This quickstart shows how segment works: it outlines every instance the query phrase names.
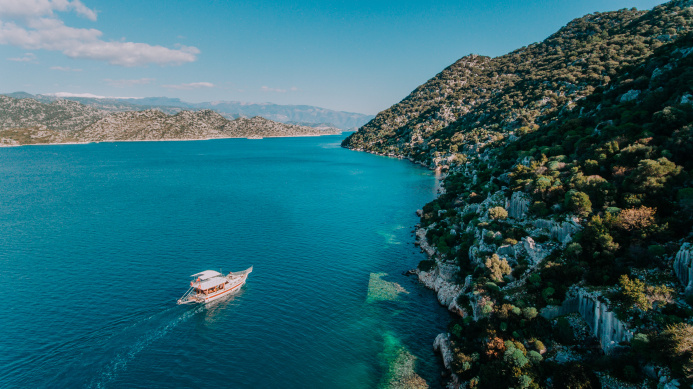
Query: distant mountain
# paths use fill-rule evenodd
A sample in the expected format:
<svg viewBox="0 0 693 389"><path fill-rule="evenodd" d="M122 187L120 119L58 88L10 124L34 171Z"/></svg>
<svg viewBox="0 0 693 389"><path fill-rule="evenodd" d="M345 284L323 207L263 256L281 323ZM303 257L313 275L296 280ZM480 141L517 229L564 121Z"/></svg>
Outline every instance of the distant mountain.
<svg viewBox="0 0 693 389"><path fill-rule="evenodd" d="M6 96L0 96L0 145L11 146L15 145L103 141L176 140L246 137L251 138L287 136L309 136L339 134L340 130L333 128L317 128L280 123L258 117L229 120L218 113L211 110L188 111L184 110L172 115L167 114L158 109L151 109L121 112L110 112L81 104L75 101L58 99L46 104L30 98L18 99Z"/></svg>
<svg viewBox="0 0 693 389"><path fill-rule="evenodd" d="M314 106L302 105L282 105L267 103L250 103L223 101L217 101L214 102L194 104L198 108L204 108L211 109L223 114L228 114L246 116L261 116L268 119L285 123L290 122L297 122L307 124L325 124L342 129L353 129L362 126L374 117L362 114L331 110Z"/></svg>
<svg viewBox="0 0 693 389"><path fill-rule="evenodd" d="M151 109L158 109L165 113L174 114L183 110L190 110L211 109L230 119L245 117L261 116L267 119L284 123L300 123L311 127L324 126L334 127L346 130L358 128L371 120L374 116L341 111L336 111L318 107L305 105L281 105L269 103L248 103L232 101L220 101L197 103L185 102L177 98L157 97L135 98L103 98L43 95L34 95L24 92L15 92L4 95L11 97L22 99L30 98L41 102L48 103L58 100L67 100L76 101L84 105L110 112L118 112Z"/></svg>

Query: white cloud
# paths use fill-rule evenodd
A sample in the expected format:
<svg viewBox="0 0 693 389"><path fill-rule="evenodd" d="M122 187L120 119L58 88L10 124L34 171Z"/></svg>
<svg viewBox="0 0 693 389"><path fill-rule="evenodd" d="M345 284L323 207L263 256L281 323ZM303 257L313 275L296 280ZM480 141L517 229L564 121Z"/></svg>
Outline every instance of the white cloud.
<svg viewBox="0 0 693 389"><path fill-rule="evenodd" d="M103 80L112 86L117 87L125 87L137 85L144 85L149 84L155 80L152 78L142 78L138 79L120 79L122 80L105 79Z"/></svg>
<svg viewBox="0 0 693 389"><path fill-rule="evenodd" d="M63 97L75 97L92 98L96 98L101 99L108 98L105 96L96 95L89 93L78 93L62 92L58 92L56 93L45 93L44 95L48 96Z"/></svg>
<svg viewBox="0 0 693 389"><path fill-rule="evenodd" d="M55 70L68 72L72 71L73 72L80 72L83 70L81 69L72 68L68 67L57 66L53 66L49 68L52 70Z"/></svg>
<svg viewBox="0 0 693 389"><path fill-rule="evenodd" d="M38 63L35 54L31 53L25 53L23 57L8 58L8 60L16 62L25 62Z"/></svg>
<svg viewBox="0 0 693 389"><path fill-rule="evenodd" d="M162 85L162 87L172 89L183 90L187 90L205 88L211 88L215 86L215 85L209 82L195 82L193 83L186 83L174 85Z"/></svg>
<svg viewBox="0 0 693 389"><path fill-rule="evenodd" d="M91 28L75 28L67 26L53 14L53 10L64 11L73 11L92 20L96 20L96 13L82 4L79 0L0 0L0 43L34 50L39 49L59 51L71 58L100 60L116 65L130 67L150 64L169 65L178 65L197 60L196 55L200 52L196 47L180 46L175 49L143 43L120 41L105 41L101 39L103 33L99 30Z"/></svg>
<svg viewBox="0 0 693 389"><path fill-rule="evenodd" d="M86 98L107 99L141 99L141 97L122 97L106 96L96 95L89 93L82 93L60 92L55 93L44 93L43 95L47 96L64 97L77 97Z"/></svg>
<svg viewBox="0 0 693 389"><path fill-rule="evenodd" d="M262 86L261 89L261 91L266 92L285 93L288 91L285 89L275 88L271 88L266 86Z"/></svg>
<svg viewBox="0 0 693 389"><path fill-rule="evenodd" d="M97 17L96 12L88 8L79 0L0 0L0 16L4 18L31 18L39 16L54 16L53 11L73 11L89 20L96 21Z"/></svg>

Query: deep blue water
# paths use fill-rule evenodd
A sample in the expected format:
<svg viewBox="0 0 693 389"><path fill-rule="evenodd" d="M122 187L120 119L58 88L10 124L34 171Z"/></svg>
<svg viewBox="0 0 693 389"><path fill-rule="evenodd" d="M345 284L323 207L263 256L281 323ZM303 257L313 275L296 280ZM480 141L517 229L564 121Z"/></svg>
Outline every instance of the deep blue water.
<svg viewBox="0 0 693 389"><path fill-rule="evenodd" d="M0 148L0 387L97 387L370 388L382 385L398 352L412 353L416 358L416 372L437 387L440 364L430 347L436 334L444 330L448 313L436 303L434 294L403 273L424 258L413 245L414 210L434 198L435 179L430 172L408 162L340 149L341 136L253 140L237 139L182 142L144 142ZM207 269L240 270L255 265L246 285L237 295L207 306L177 306L175 302L186 290L192 274ZM387 273L383 280L399 283L406 291L393 300L367 299L371 273Z"/></svg>

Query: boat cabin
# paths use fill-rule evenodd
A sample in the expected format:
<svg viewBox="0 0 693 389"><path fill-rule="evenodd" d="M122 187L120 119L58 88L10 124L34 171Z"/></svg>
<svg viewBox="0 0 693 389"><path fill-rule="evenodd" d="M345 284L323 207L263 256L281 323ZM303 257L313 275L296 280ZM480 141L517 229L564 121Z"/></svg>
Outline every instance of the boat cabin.
<svg viewBox="0 0 693 389"><path fill-rule="evenodd" d="M218 272L212 270L208 270L203 272L192 275L191 277L196 277L196 281L192 281L191 284L197 294L203 294L207 295L214 292L224 289L225 285L229 283L228 279Z"/></svg>

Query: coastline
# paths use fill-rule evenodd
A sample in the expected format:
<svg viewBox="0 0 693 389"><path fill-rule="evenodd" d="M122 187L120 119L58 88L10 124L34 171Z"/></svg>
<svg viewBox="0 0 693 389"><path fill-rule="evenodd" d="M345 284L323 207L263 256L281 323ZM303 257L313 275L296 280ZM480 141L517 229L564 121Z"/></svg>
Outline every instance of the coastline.
<svg viewBox="0 0 693 389"><path fill-rule="evenodd" d="M460 314L461 310L457 303L456 298L466 287L467 279L464 286L456 284L454 280L454 268L443 266L436 254L436 249L431 246L426 236L426 231L417 223L415 227L415 232L413 244L418 247L424 259L436 261L436 271L424 272L417 268L403 270L410 274L416 275L419 282L426 288L435 292L439 305L445 307L450 314ZM452 383L457 382L457 377L452 374L451 370L453 357L452 350L448 333L444 332L437 335L432 345L432 349L441 356L441 364L444 369L441 373L452 379ZM436 186L436 199L440 196L443 182L447 173L441 173L440 167L432 167L420 161L414 161L411 157L392 153L380 153L362 149L356 149L342 146L346 149L391 158L404 159L414 164L420 165L440 175L435 178L439 181ZM419 217L421 209L415 212Z"/></svg>
<svg viewBox="0 0 693 389"><path fill-rule="evenodd" d="M343 131L339 133L293 135L281 135L257 137L216 137L202 138L180 139L138 139L116 140L87 141L81 142L67 142L45 143L12 144L0 143L0 148L4 148L30 146L43 146L66 145L80 145L96 143L109 143L132 142L168 142L191 141L202 141L222 139L237 139L260 140L270 138L287 138L310 137L315 137L335 135L339 135L343 134Z"/></svg>

